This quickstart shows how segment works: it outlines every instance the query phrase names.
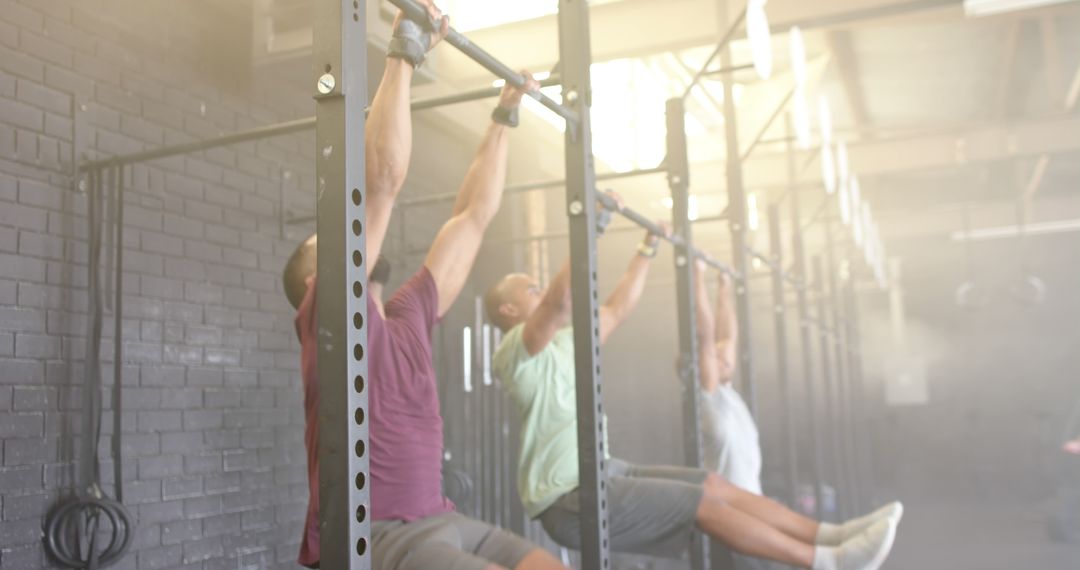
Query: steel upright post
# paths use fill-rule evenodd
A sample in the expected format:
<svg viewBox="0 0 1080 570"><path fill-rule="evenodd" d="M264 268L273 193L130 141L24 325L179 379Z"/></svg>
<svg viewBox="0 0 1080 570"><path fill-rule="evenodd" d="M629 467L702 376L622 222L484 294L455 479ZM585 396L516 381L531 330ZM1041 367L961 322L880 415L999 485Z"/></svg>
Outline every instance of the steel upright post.
<svg viewBox="0 0 1080 570"><path fill-rule="evenodd" d="M747 245L747 234L748 219L746 193L743 182L742 167L737 124L737 112L734 100L734 85L732 76L725 76L723 80L726 145L726 175L728 198L728 217L732 240L734 270L743 278L735 281L738 327L739 375L743 393L752 414L757 415L757 397L754 374L750 314L750 284ZM732 67L731 49L724 48L720 56L722 68ZM721 10L725 10L728 2L721 2Z"/></svg>
<svg viewBox="0 0 1080 570"><path fill-rule="evenodd" d="M319 451L320 529L322 568L371 569L370 509L367 407L367 281L364 148L365 106L367 102L366 2L347 0L319 0L315 11L312 85L316 88L316 180L318 244L317 317L320 327L318 365L320 372Z"/></svg>
<svg viewBox="0 0 1080 570"><path fill-rule="evenodd" d="M773 264L771 272L772 280L774 326L776 338L774 348L777 360L777 375L780 387L782 412L781 419L785 438L786 464L785 471L789 503L793 505L797 494L798 476L797 446L795 432L794 406L791 384L787 335L787 313L786 308L782 232L779 204L771 204L768 208L768 219L772 260Z"/></svg>
<svg viewBox="0 0 1080 570"><path fill-rule="evenodd" d="M851 377L853 419L853 438L855 438L857 469L862 483L859 488L863 504L876 502L876 490L873 485L875 479L873 475L873 448L869 439L870 425L865 388L862 356L860 314L857 295L854 280L848 280L845 292L848 320L849 340L849 353Z"/></svg>
<svg viewBox="0 0 1080 570"><path fill-rule="evenodd" d="M830 347L830 336L834 331L830 329L829 314L826 299L828 292L828 284L825 277L823 260L820 255L815 255L812 261L813 281L817 286L816 296L817 316L819 327L820 350L822 377L822 382L824 389L824 413L829 443L829 460L832 467L829 471L835 478L832 480L834 507L839 504L836 495L841 469L839 465L840 458L838 436L835 426L835 392L833 383L834 377L832 358Z"/></svg>
<svg viewBox="0 0 1080 570"><path fill-rule="evenodd" d="M666 107L668 183L672 199L672 216L674 233L682 239L675 246L675 268L680 350L679 373L683 387L685 459L687 466L698 468L702 466L699 407L699 387L700 375L698 357L695 285L694 274L696 270L693 257L692 226L689 216L689 167L687 153L684 100L680 98L668 99ZM702 533L692 533L690 551L691 570L707 570L709 566L709 542Z"/></svg>
<svg viewBox="0 0 1080 570"><path fill-rule="evenodd" d="M835 480L837 512L842 518L849 514L849 500L851 489L848 467L848 458L844 441L845 407L845 358L841 352L844 341L843 321L838 301L837 289L838 285L834 230L832 216L826 212L821 220L825 237L825 246L823 254L822 297L820 307L824 311L821 316L822 322L826 322L826 313L831 324L831 354L830 359L832 363L832 399L833 411L829 419L833 442L833 461Z"/></svg>
<svg viewBox="0 0 1080 570"><path fill-rule="evenodd" d="M567 122L565 137L566 179L566 203L569 221L576 387L576 400L578 419L579 489L581 504L581 554L583 568L602 570L610 569L607 516L604 436L605 426L602 403L597 285L596 219L597 207L589 109L591 102L589 14L588 3L578 0L560 0L558 17L559 29L560 70L563 78L563 101L578 117L577 123Z"/></svg>
<svg viewBox="0 0 1080 570"><path fill-rule="evenodd" d="M821 453L823 448L822 435L817 419L818 414L813 357L813 346L810 328L810 315L808 298L809 282L803 241L799 191L795 187L795 152L793 144L793 132L790 116L787 118L787 148L791 206L793 272L795 277L805 285L796 289L796 297L800 344L800 350L802 357L802 372L806 388L806 410L812 450L811 465L815 503L815 513L820 517L822 513L823 498L824 464Z"/></svg>

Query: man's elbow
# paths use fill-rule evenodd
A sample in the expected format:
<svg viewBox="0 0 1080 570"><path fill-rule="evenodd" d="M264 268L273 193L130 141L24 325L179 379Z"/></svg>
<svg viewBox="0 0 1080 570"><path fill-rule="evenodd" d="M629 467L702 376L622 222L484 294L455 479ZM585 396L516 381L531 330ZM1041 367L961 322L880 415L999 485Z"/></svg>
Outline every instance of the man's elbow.
<svg viewBox="0 0 1080 570"><path fill-rule="evenodd" d="M402 189L407 173L408 165L405 161L386 159L377 155L373 156L370 155L365 164L366 172L366 178L369 191L390 195L395 195Z"/></svg>

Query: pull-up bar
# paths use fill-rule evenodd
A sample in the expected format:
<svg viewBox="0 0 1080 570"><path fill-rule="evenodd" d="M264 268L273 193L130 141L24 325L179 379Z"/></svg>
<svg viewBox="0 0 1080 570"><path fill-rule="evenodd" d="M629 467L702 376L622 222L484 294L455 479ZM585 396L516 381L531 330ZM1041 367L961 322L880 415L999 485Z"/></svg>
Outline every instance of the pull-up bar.
<svg viewBox="0 0 1080 570"><path fill-rule="evenodd" d="M87 162L80 165L80 171L90 171L108 167L121 166L196 152L229 145L286 135L316 129L316 117L309 117L223 135L215 138L196 141ZM487 87L454 94L412 100L410 106L413 111L432 109L442 106L495 97L501 93L501 87ZM541 86L559 85L560 81L556 76L540 81Z"/></svg>
<svg viewBox="0 0 1080 570"><path fill-rule="evenodd" d="M525 85L526 79L523 75L515 71L475 44L459 32L451 28L446 36L445 41L457 49L463 54L515 87L521 87ZM438 30L438 23L432 20L425 8L414 0L388 0L394 5L400 9L405 16L433 32ZM540 91L528 93L540 103L563 118L570 123L576 124L579 120L577 113L563 106Z"/></svg>
<svg viewBox="0 0 1080 570"><path fill-rule="evenodd" d="M682 246L684 242L680 236L667 234L658 224L652 221L642 214L627 207L621 207L615 199L603 192L597 192L597 198L603 208L621 215L625 218L662 239L678 246ZM727 274L737 280L741 280L742 276L732 268L697 248L691 247L690 251L695 258L700 259L707 265Z"/></svg>

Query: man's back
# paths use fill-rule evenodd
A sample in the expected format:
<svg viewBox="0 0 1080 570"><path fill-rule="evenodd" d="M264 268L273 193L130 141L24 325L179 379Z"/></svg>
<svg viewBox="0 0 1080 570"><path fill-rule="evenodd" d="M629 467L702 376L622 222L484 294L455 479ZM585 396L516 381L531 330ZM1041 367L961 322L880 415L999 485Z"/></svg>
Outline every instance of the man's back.
<svg viewBox="0 0 1080 570"><path fill-rule="evenodd" d="M747 406L736 390L729 384L720 384L710 392L702 392L702 426L705 466L723 476L736 486L759 495L763 494L760 479L762 460L757 426Z"/></svg>
<svg viewBox="0 0 1080 570"><path fill-rule="evenodd" d="M382 317L369 297L368 325L369 377L365 381L369 394L370 455L372 484L372 520L395 519L409 521L453 510L454 505L441 494L441 466L443 447L443 427L432 360L431 329L437 322L438 295L435 284L426 268L422 269L399 289L385 305L386 317ZM318 381L314 278L308 292L298 310L296 324L302 347L301 367L304 383L306 423L305 442L308 449L310 500L300 563L318 562Z"/></svg>

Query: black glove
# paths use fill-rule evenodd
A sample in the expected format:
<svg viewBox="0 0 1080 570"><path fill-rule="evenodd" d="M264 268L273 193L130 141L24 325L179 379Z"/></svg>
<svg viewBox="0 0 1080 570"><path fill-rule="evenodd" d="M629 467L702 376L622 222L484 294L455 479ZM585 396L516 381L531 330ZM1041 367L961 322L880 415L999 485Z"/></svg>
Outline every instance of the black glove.
<svg viewBox="0 0 1080 570"><path fill-rule="evenodd" d="M492 112L491 117L494 122L513 128L519 126L519 108L517 107L509 108L499 105Z"/></svg>
<svg viewBox="0 0 1080 570"><path fill-rule="evenodd" d="M388 57L401 59L411 64L414 68L418 68L426 59L427 52L431 46L431 36L419 24L408 18L402 18L394 29L392 37L388 47Z"/></svg>
<svg viewBox="0 0 1080 570"><path fill-rule="evenodd" d="M603 235L611 222L613 217L611 211L603 207L598 207L597 212L596 226L597 230L597 235Z"/></svg>

